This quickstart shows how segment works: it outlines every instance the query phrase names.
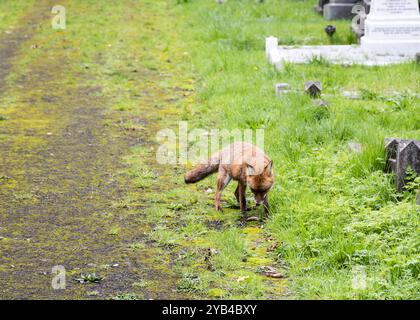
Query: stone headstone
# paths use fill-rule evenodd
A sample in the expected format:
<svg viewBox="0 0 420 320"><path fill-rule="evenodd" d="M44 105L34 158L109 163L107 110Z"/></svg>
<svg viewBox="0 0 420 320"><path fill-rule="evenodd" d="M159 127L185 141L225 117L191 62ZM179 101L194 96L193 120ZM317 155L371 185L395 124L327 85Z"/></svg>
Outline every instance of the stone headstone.
<svg viewBox="0 0 420 320"><path fill-rule="evenodd" d="M365 30L364 35L361 39L361 45L363 51L370 52L374 52L384 54L399 54L414 57L417 52L420 52L420 17L418 0L372 0L369 14L368 14L364 23Z"/></svg>
<svg viewBox="0 0 420 320"><path fill-rule="evenodd" d="M324 5L323 10L324 19L329 20L346 19L350 19L356 14L352 13L352 11L353 6L359 1L355 0L331 0L326 4Z"/></svg>
<svg viewBox="0 0 420 320"><path fill-rule="evenodd" d="M419 205L420 205L420 189L417 196L416 204Z"/></svg>
<svg viewBox="0 0 420 320"><path fill-rule="evenodd" d="M387 154L387 158L388 166L391 171L395 173L396 177L396 181L397 191L400 193L405 185L405 177L408 167L410 167L420 176L420 141L411 140L395 139L385 139L386 144L385 147Z"/></svg>
<svg viewBox="0 0 420 320"><path fill-rule="evenodd" d="M318 107L321 107L326 108L330 106L330 103L327 101L323 99L318 99L314 100L314 105Z"/></svg>
<svg viewBox="0 0 420 320"><path fill-rule="evenodd" d="M328 0L319 0L317 5L314 8L315 12L322 14L323 13L323 9L325 5L330 1Z"/></svg>
<svg viewBox="0 0 420 320"><path fill-rule="evenodd" d="M276 96L280 96L281 94L288 93L290 91L290 87L288 83L277 83L275 86L275 88Z"/></svg>
<svg viewBox="0 0 420 320"><path fill-rule="evenodd" d="M305 83L304 88L305 92L309 94L310 96L315 97L320 96L321 94L322 86L320 82L318 81L309 81Z"/></svg>

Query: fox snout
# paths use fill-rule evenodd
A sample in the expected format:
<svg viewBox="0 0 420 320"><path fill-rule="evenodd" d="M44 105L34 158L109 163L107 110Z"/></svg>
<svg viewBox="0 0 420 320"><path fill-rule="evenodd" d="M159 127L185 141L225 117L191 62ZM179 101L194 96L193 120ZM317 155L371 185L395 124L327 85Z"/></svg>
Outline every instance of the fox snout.
<svg viewBox="0 0 420 320"><path fill-rule="evenodd" d="M265 197L266 199L266 194L254 194L254 198L257 206L258 206L264 203Z"/></svg>

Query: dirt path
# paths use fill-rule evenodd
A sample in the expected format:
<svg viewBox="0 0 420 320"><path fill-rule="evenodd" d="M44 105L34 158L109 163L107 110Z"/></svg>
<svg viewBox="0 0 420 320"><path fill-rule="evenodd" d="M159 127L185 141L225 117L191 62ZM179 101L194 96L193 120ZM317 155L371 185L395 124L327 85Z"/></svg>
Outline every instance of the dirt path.
<svg viewBox="0 0 420 320"><path fill-rule="evenodd" d="M135 298L174 298L174 280L169 271L163 273L147 258L154 253L148 249L148 240L144 233L147 226L143 226L136 215L121 215L120 208L114 204L133 188L123 176L115 174L124 168L120 157L127 153L130 147L145 139L137 134L131 137L112 126L103 125L108 121L117 121L105 112L108 100L100 86L83 85L92 80L81 73L67 70L76 62L71 56L57 54L48 56L47 49L42 59L28 63L22 73L15 65L34 49L31 39L39 24L48 24L53 1L44 1L32 10L21 22L21 27L11 35L0 39L0 89L0 102L5 107L9 107L8 119L0 124L0 285L0 298L22 299L105 298L122 297L129 292L135 292ZM67 269L66 290L53 290L51 286L52 275L50 270L57 265L62 265ZM82 273L96 273L104 277L100 284L80 284L73 280ZM140 254L129 249L132 243L144 248ZM72 85L63 88L63 76L72 80ZM159 290L141 284L147 283L159 283Z"/></svg>

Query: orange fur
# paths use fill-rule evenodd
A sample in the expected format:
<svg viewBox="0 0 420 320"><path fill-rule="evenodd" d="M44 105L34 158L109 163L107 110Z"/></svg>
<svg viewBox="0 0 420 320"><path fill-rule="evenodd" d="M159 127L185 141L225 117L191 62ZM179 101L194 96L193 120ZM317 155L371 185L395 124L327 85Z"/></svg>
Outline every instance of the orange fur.
<svg viewBox="0 0 420 320"><path fill-rule="evenodd" d="M196 167L185 175L185 183L193 183L203 179L212 173L218 172L215 201L215 209L221 211L221 194L224 189L232 179L238 182L238 186L235 192L235 196L240 206L241 211L247 211L245 193L247 186L249 186L254 195L257 205L263 204L266 212L268 212L268 201L267 194L274 183L274 177L272 165L272 160L266 155L256 146L246 142L235 142L213 155L212 157Z"/></svg>

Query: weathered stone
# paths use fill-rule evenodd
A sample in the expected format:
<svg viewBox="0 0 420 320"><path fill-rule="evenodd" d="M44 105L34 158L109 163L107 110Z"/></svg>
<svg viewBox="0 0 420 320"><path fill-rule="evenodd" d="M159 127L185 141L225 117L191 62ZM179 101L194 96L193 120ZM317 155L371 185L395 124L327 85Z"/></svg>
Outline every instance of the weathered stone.
<svg viewBox="0 0 420 320"><path fill-rule="evenodd" d="M342 94L342 96L348 99L357 100L355 99L360 99L360 96L358 92L356 91L343 91Z"/></svg>
<svg viewBox="0 0 420 320"><path fill-rule="evenodd" d="M330 103L328 101L321 99L318 99L314 100L314 105L320 107L324 107L326 108L330 106Z"/></svg>
<svg viewBox="0 0 420 320"><path fill-rule="evenodd" d="M417 199L416 204L419 205L420 205L420 189L417 196Z"/></svg>
<svg viewBox="0 0 420 320"><path fill-rule="evenodd" d="M276 97L277 96L281 96L279 95L284 94L290 92L290 87L288 83L277 83L275 86Z"/></svg>
<svg viewBox="0 0 420 320"><path fill-rule="evenodd" d="M307 81L304 86L305 92L309 94L312 97L317 97L321 95L322 86L320 82L318 81Z"/></svg>
<svg viewBox="0 0 420 320"><path fill-rule="evenodd" d="M323 9L323 13L324 19L329 20L345 19L349 19L353 17L355 15L352 13L352 9L355 4L356 4L357 0L330 0L329 3L324 5Z"/></svg>
<svg viewBox="0 0 420 320"><path fill-rule="evenodd" d="M349 150L351 151L359 154L362 153L362 144L357 142L349 142L348 145Z"/></svg>
<svg viewBox="0 0 420 320"><path fill-rule="evenodd" d="M317 4L314 8L315 12L322 14L323 12L323 7L330 2L328 1L330 0L319 0L318 5Z"/></svg>
<svg viewBox="0 0 420 320"><path fill-rule="evenodd" d="M411 140L395 139L386 139L385 142L386 143L385 147L387 154L387 161L388 167L391 171L395 173L396 179L396 183L397 191L401 192L406 183L405 178L408 167L410 167L420 176L420 141Z"/></svg>

